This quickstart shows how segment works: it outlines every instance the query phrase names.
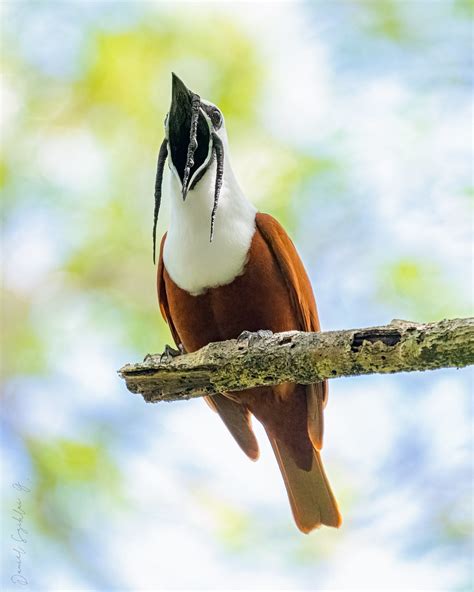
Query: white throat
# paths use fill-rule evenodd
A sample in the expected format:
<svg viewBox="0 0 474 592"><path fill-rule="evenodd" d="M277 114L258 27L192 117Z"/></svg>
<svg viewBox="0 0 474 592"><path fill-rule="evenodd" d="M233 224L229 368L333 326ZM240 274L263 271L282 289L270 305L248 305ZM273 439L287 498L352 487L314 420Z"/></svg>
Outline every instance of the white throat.
<svg viewBox="0 0 474 592"><path fill-rule="evenodd" d="M228 149L224 154L224 176L216 215L213 241L210 243L210 225L213 203L216 172L216 164L214 160L195 188L189 191L184 203L181 194L181 184L173 170L170 176L170 224L165 242L163 256L166 269L171 278L179 287L193 295L201 294L210 288L230 283L243 272L254 233L256 209L245 197L234 176L228 160Z"/></svg>

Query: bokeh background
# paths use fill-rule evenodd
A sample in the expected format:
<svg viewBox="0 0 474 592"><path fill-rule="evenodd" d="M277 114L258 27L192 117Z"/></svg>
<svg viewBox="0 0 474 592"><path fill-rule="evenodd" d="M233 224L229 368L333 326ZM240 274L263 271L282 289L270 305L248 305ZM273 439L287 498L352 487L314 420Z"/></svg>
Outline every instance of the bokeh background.
<svg viewBox="0 0 474 592"><path fill-rule="evenodd" d="M19 589L9 581L16 567L10 535L14 530L12 511L20 494L28 537L21 566L31 591L209 589L471 590L472 409L469 370L332 380L326 418L325 463L344 515L344 527L303 536L294 528L280 474L259 428L263 456L256 465L246 459L219 420L201 400L150 406L127 391L115 372L123 364L160 350L171 338L158 310L151 247L154 175L164 116L170 101L170 73L175 70L193 90L219 105L226 116L234 167L247 196L261 209L278 217L294 239L311 275L325 330L382 324L396 318L424 321L468 315L471 307L472 135L472 1L415 1L374 0L252 3L61 2L15 1L1 3L1 159L3 271L2 318L2 589ZM18 493L11 485L19 480L31 490ZM166 196L159 234L167 227Z"/></svg>

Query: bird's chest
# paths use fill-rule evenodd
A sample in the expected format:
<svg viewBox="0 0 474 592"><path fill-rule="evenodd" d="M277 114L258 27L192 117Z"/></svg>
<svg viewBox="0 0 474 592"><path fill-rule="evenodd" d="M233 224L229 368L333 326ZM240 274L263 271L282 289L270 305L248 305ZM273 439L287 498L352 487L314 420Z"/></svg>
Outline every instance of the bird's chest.
<svg viewBox="0 0 474 592"><path fill-rule="evenodd" d="M256 331L260 329L268 329L274 332L297 329L298 325L287 286L273 255L257 229L254 234L243 271L228 284L210 288L197 295L193 295L179 287L171 278L165 266L164 275L167 299L173 323L186 351L194 351L212 341L218 341L235 338L243 331Z"/></svg>

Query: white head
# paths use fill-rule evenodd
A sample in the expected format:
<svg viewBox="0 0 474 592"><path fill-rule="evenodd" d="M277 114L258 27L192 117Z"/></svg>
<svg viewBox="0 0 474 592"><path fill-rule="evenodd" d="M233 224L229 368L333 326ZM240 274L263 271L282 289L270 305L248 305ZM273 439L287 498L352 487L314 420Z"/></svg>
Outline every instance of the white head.
<svg viewBox="0 0 474 592"><path fill-rule="evenodd" d="M210 171L212 162L216 159L216 175L214 191L214 206L212 210L210 237L212 242L214 230L214 221L224 174L224 168L230 169L224 162L224 153L228 152L227 147L228 143L223 115L217 106L208 101L202 99L196 94L189 90L173 72L172 77L172 100L170 110L167 114L164 122L165 132L165 137L160 150L155 191L155 215L154 234L161 198L161 186L165 159L169 155L169 167L180 188L183 201L185 201L189 191L193 190L196 186Z"/></svg>
<svg viewBox="0 0 474 592"><path fill-rule="evenodd" d="M155 191L155 217L154 236L161 197L161 186L165 161L168 156L170 170L171 216L164 254L166 268L178 285L196 293L210 286L225 283L242 270L255 226L255 209L245 198L234 176L230 163L227 134L223 115L218 107L189 90L174 73L172 79L172 98L170 110L165 119L165 137L160 150ZM214 228L218 204L219 210Z"/></svg>

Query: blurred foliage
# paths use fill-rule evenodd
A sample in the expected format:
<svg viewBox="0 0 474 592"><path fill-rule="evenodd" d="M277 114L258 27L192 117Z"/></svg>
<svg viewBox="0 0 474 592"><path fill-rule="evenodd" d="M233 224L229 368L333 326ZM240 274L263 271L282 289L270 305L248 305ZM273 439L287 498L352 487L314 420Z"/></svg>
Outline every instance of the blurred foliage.
<svg viewBox="0 0 474 592"><path fill-rule="evenodd" d="M46 369L46 341L45 336L42 337L28 319L29 307L28 302L9 292L4 292L2 299L2 312L4 319L8 319L8 325L13 329L9 332L3 331L0 342L0 350L2 354L1 367L2 376L5 372L13 375L36 374L43 374Z"/></svg>
<svg viewBox="0 0 474 592"><path fill-rule="evenodd" d="M456 11L464 17L471 18L474 16L474 0L455 0L454 6Z"/></svg>
<svg viewBox="0 0 474 592"><path fill-rule="evenodd" d="M440 269L423 261L402 259L389 263L385 262L378 275L379 280L378 297L385 303L391 303L393 307L399 314L407 316L409 320L417 320L421 322L428 322L456 316L468 316L472 313L468 305L466 308L464 295L459 295L451 288L449 279L444 277Z"/></svg>
<svg viewBox="0 0 474 592"><path fill-rule="evenodd" d="M86 443L62 439L46 441L28 437L25 441L31 460L34 485L33 490L36 526L50 536L68 539L70 535L72 524L84 524L89 506L93 501L97 511L106 498L108 505L111 501L120 499L120 477L118 469L103 444L90 442ZM105 496L102 501L97 495Z"/></svg>
<svg viewBox="0 0 474 592"><path fill-rule="evenodd" d="M215 535L228 552L233 553L246 553L254 545L249 545L249 541L255 538L255 527L253 517L248 513L236 507L221 500L213 499L208 504L208 509L212 512L212 516L215 523L216 530Z"/></svg>
<svg viewBox="0 0 474 592"><path fill-rule="evenodd" d="M141 140L156 146L156 131L161 128L164 117L157 115L166 112L169 99L169 81L170 63L182 64L180 71L193 89L205 74L210 84L202 90L203 95L212 96L229 119L237 118L240 122L253 119L258 101L258 93L262 71L253 44L227 19L215 19L211 22L204 17L196 15L192 22L176 18L163 18L153 26L147 23L131 31L115 34L102 31L92 38L92 46L89 51L90 62L85 69L85 77L79 87L78 97L84 101L83 106L99 108L103 105L112 106L121 112L118 116L130 118L140 128ZM96 123L100 125L104 123L100 118ZM115 119L116 115L112 110L111 114Z"/></svg>
<svg viewBox="0 0 474 592"><path fill-rule="evenodd" d="M101 480L108 481L113 488L117 484L112 481L113 472L112 468L106 460L105 452L97 447L77 442L60 439L56 441L51 441L44 443L34 440L28 441L28 447L37 473L42 483L39 484L39 489L52 489L60 483L63 484L71 482L86 482L90 480Z"/></svg>
<svg viewBox="0 0 474 592"><path fill-rule="evenodd" d="M362 15L367 18L366 26L371 34L383 36L393 41L406 42L410 37L411 32L408 27L408 23L404 20L403 9L403 4L396 0L380 0L376 2L372 0L356 0L360 5L362 9Z"/></svg>

